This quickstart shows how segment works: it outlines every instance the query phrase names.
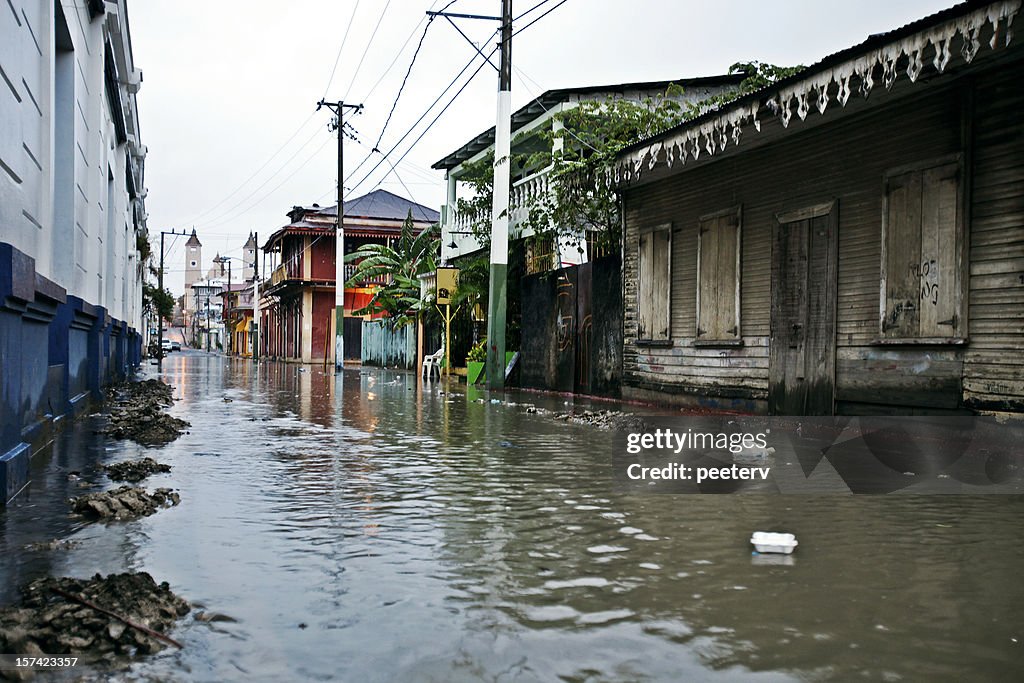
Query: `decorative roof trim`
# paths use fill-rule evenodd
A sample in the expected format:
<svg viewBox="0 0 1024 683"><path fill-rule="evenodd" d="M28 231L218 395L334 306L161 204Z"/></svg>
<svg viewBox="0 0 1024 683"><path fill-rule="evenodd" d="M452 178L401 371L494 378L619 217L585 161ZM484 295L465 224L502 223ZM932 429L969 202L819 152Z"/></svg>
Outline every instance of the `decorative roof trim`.
<svg viewBox="0 0 1024 683"><path fill-rule="evenodd" d="M933 49L930 61L939 73L943 73L953 54L953 41L959 35L961 39L960 54L969 65L981 49L980 34L987 23L992 25L992 37L988 42L990 49L1009 46L1013 36L1012 24L1021 7L1022 0L1001 0L869 50L833 66L816 71L804 77L797 76L777 87L771 86L761 92L771 92L768 97L741 98L718 112L711 112L645 143L640 143L623 151L605 179L610 186L638 180L645 171L653 170L660 162L670 168L676 163L684 165L688 157L697 160L703 154L712 156L726 149L729 144L739 145L745 126L751 125L760 133L762 121L774 116L779 119L783 127L788 127L794 113L803 120L814 110L824 114L832 98L844 108L853 93L850 81L855 75L859 82L856 92L866 99L875 85L874 72L880 66L882 70L882 83L889 90L899 76L896 63L904 56L909 59L905 74L911 82L916 82L925 64L925 50L930 45ZM767 116L761 107L762 103L771 111ZM1000 23L1004 28L1000 42Z"/></svg>

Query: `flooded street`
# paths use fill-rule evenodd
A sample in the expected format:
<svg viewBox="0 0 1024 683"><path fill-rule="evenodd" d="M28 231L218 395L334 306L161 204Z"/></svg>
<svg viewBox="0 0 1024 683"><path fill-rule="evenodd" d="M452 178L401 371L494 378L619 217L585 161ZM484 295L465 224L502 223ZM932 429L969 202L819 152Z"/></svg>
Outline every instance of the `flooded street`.
<svg viewBox="0 0 1024 683"><path fill-rule="evenodd" d="M191 421L190 432L163 448L146 448L94 434L96 418L84 419L62 433L52 452L33 460L33 485L0 514L0 603L14 601L17 587L38 576L146 571L188 600L234 620L203 622L187 617L173 635L184 644L132 666L142 680L532 681L747 680L1012 680L1020 677L1024 660L1022 499L1008 496L639 496L612 493L610 433L478 399L487 397L464 387L418 386L414 375L370 368L346 370L340 385L320 368L240 361L190 351L170 355L163 370L177 400L171 414ZM138 521L93 525L67 515L66 497L111 486L92 466L145 455L174 467L143 484L178 489L182 504ZM752 555L748 539L755 529L787 530L799 537L799 551L792 557ZM563 409L564 398L509 392L507 400ZM52 539L68 539L67 547L24 549ZM78 470L89 488L67 475Z"/></svg>

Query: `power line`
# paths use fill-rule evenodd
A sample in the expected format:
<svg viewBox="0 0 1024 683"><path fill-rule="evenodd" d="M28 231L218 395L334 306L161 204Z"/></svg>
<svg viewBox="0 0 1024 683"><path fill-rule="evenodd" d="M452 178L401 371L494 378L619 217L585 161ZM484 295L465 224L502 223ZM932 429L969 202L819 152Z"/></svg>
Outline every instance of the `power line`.
<svg viewBox="0 0 1024 683"><path fill-rule="evenodd" d="M457 98L465 89L473 79L488 62L486 61L481 62L475 71L470 76L458 91L453 96L449 101L420 134L398 160L399 164L408 155L415 146L433 126L437 121L454 102ZM413 129L410 130L387 154L382 154L382 158L367 175L362 178L353 188L357 187L363 183L386 159L390 165L392 163L387 158L404 140ZM490 56L493 55L497 48L491 50ZM415 127L423 117L421 117L414 126ZM383 177L385 178L391 173L389 172ZM429 107L424 116L430 111ZM475 55L473 60L471 60L470 65L475 59ZM383 179L378 182L378 186Z"/></svg>
<svg viewBox="0 0 1024 683"><path fill-rule="evenodd" d="M353 20L358 8L360 0L356 0L356 1L340 46L326 87L322 99L325 98L333 81L340 58L353 24Z"/></svg>
<svg viewBox="0 0 1024 683"><path fill-rule="evenodd" d="M513 37L518 34L527 29L567 2L569 0L561 0L553 7L552 7L536 18L524 26L516 30L512 35ZM548 0L544 0L532 9L535 9ZM523 16L533 10L531 9L519 16Z"/></svg>
<svg viewBox="0 0 1024 683"><path fill-rule="evenodd" d="M524 16L532 11L549 3L552 0L541 0L540 2L533 6L528 9L518 16L512 19L513 24Z"/></svg>
<svg viewBox="0 0 1024 683"><path fill-rule="evenodd" d="M385 132L399 101L425 39L430 26L433 21L433 17L430 17L427 22L413 55L409 65L401 83L394 101L392 105L373 149L378 148Z"/></svg>
<svg viewBox="0 0 1024 683"><path fill-rule="evenodd" d="M387 0L382 10L374 29L369 38L351 79L348 87L345 91L343 99L347 99L353 85L363 64L369 50L380 27L387 10L391 3L391 0Z"/></svg>
<svg viewBox="0 0 1024 683"><path fill-rule="evenodd" d="M267 192L257 201L246 208L245 211L251 210L265 201L289 180L300 171L304 169L312 159L318 155L332 139L328 137L318 148L276 186ZM226 223L232 219L225 215L225 219L211 225L210 227L215 227Z"/></svg>
<svg viewBox="0 0 1024 683"><path fill-rule="evenodd" d="M425 18L427 22L398 91L376 142L359 164L349 174L347 179L355 176L371 157L374 151L379 152L379 145L390 122L424 42L429 27L435 17L426 15L430 18ZM391 64L374 85L365 99L369 97L393 66L401 53L401 49ZM458 0L450 0L441 11L446 10ZM415 32L415 28L403 46L403 50ZM425 19L421 19L419 26Z"/></svg>
<svg viewBox="0 0 1024 683"><path fill-rule="evenodd" d="M237 187L233 191L226 195L216 204L196 215L186 222L188 225L194 223L217 209L239 192L277 157L302 130L315 114L313 110L309 115L278 149L258 168Z"/></svg>
<svg viewBox="0 0 1024 683"><path fill-rule="evenodd" d="M475 55L412 126L387 153L381 153L383 158L350 189L351 193L366 181L380 166L387 159L413 131L473 63ZM449 101L405 151L399 159L397 163L401 162L411 151L464 90L497 50L496 46L487 55L483 55L485 59ZM569 0L560 1L524 26L516 30L512 35L513 37L532 26ZM551 0L543 0L520 16L524 16ZM391 173L390 171L378 182L378 186ZM495 31L491 37L499 32Z"/></svg>
<svg viewBox="0 0 1024 683"><path fill-rule="evenodd" d="M392 154L426 117L430 112L458 81L471 66L478 56L474 55L438 96L424 111L421 115L412 125L409 129L395 144L386 154L378 151L384 157ZM382 158L359 182L352 186L352 191L368 179L384 161ZM455 96L456 97L464 90L466 86L487 62L485 60L470 77ZM454 99L454 97L442 111L445 111ZM498 33L496 31L490 35L492 37ZM489 53L492 54L496 51L496 48ZM351 173L346 180L352 177ZM417 140L422 139L422 134ZM434 121L438 120L435 117Z"/></svg>
<svg viewBox="0 0 1024 683"><path fill-rule="evenodd" d="M238 208L255 195L281 172L297 156L315 139L320 132L319 128L314 131L313 135L297 148L289 158L273 173L251 192L225 211L206 221L197 223L200 225L205 225L220 224L221 219L231 214Z"/></svg>

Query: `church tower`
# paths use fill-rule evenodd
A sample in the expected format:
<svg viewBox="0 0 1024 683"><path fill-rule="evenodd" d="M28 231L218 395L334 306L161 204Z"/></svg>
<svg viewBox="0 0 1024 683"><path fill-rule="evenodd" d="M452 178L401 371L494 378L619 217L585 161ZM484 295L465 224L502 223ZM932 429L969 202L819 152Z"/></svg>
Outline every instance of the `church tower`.
<svg viewBox="0 0 1024 683"><path fill-rule="evenodd" d="M192 233L186 244L185 255L185 287L186 293L190 293L190 286L201 279L201 252L202 246L197 236L195 228Z"/></svg>
<svg viewBox="0 0 1024 683"><path fill-rule="evenodd" d="M251 281L254 277L255 271L254 266L256 262L256 252L257 248L256 239L254 233L250 232L248 239L243 248L243 257L244 263L242 280L246 282Z"/></svg>

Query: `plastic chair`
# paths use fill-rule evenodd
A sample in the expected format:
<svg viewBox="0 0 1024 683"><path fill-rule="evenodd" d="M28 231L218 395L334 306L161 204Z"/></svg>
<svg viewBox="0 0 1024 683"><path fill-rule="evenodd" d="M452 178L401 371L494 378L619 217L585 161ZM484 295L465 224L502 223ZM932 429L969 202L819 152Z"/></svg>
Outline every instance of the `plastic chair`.
<svg viewBox="0 0 1024 683"><path fill-rule="evenodd" d="M436 370L437 377L441 378L441 364L444 354L444 349L442 348L435 353L424 358L422 369L422 375L428 378L432 378Z"/></svg>

